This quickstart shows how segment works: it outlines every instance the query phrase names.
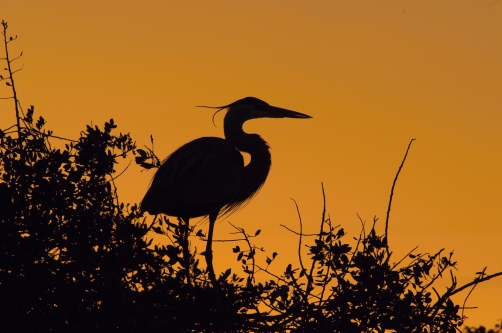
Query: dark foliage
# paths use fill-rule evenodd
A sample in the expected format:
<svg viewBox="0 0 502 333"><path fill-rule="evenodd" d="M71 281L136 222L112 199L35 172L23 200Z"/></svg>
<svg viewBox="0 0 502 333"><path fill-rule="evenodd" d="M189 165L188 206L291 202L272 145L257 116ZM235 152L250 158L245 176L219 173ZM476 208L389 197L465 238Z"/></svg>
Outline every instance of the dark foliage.
<svg viewBox="0 0 502 333"><path fill-rule="evenodd" d="M465 333L501 333L502 331L502 320L500 323L496 324L494 328L492 329L487 329L483 326L480 326L476 328L474 327L466 327L465 329Z"/></svg>
<svg viewBox="0 0 502 333"><path fill-rule="evenodd" d="M257 262L258 250L250 240L261 232L250 234L235 226L242 236L242 244L232 249L243 268L242 277L228 270L219 275L222 295L215 293L204 269L200 267L197 254L190 250L188 236L205 238L203 233L163 217L149 222L134 205L125 205L119 201L114 183L117 161L135 154L136 162L146 168L158 167L159 162L152 150L138 150L129 134L118 133L113 118L102 127L88 126L75 141L67 140L63 148L54 148L50 140L61 140L45 127L45 121L41 116L36 120L33 106L24 114L17 99L10 57L7 52L8 76L0 78L12 87L17 123L0 132L0 294L1 332L270 332L457 332L464 319L460 306L453 303L449 296L489 278L482 272L471 284L457 288L455 278L450 274L451 284L443 294L433 288L434 283L455 266L451 253L445 256L442 250L432 255L411 253L397 263L392 263L386 236L375 232L376 219L369 229L363 222L361 235L350 242L346 241L344 230L323 215L319 232L308 245L303 245L300 219L299 265L289 264L281 275L268 269L278 253L266 257L264 266ZM163 234L171 240L170 245L152 246L151 232ZM6 49L11 40L6 37L7 24L2 21ZM300 253L307 248L308 259Z"/></svg>

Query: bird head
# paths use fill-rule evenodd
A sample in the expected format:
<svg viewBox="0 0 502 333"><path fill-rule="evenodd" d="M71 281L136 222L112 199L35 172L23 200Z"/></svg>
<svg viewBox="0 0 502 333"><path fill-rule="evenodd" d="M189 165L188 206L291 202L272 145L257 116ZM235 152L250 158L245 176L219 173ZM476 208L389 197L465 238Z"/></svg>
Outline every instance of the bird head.
<svg viewBox="0 0 502 333"><path fill-rule="evenodd" d="M270 105L264 101L254 97L246 97L224 106L211 107L209 106L200 106L202 107L219 109L216 113L224 109L228 109L226 117L242 123L247 120L259 118L312 118L311 116L294 111Z"/></svg>

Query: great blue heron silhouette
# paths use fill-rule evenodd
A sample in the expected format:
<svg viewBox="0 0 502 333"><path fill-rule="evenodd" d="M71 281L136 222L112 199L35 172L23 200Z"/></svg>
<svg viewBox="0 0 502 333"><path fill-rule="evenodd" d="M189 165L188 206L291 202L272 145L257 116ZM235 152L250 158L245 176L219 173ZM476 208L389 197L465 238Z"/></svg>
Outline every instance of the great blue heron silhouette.
<svg viewBox="0 0 502 333"><path fill-rule="evenodd" d="M209 227L205 255L209 276L214 287L216 283L212 261L212 243L214 226L218 216L232 213L252 198L264 184L271 166L271 157L268 144L259 135L245 133L242 128L245 121L258 118L312 118L305 114L273 106L255 97L247 97L224 106L217 107L203 106L220 110L228 109L224 119L224 129L225 139L216 137L204 137L196 139L182 146L165 159L154 176L151 185L141 203L141 210L154 215L161 213L181 218L188 228L190 218L209 216ZM250 153L250 161L246 166L240 151Z"/></svg>

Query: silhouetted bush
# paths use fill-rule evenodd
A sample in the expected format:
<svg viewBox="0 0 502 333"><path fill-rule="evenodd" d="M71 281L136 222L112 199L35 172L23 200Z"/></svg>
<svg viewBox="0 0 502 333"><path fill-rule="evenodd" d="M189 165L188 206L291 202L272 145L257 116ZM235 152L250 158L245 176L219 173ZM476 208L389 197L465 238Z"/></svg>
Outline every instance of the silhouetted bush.
<svg viewBox="0 0 502 333"><path fill-rule="evenodd" d="M476 328L474 327L466 327L465 329L465 333L501 333L502 331L502 320L498 325L497 323L493 329L491 329L487 330L484 326L480 326Z"/></svg>
<svg viewBox="0 0 502 333"><path fill-rule="evenodd" d="M136 162L146 168L158 167L159 163L153 151L138 149L129 134L118 133L113 119L101 126L87 126L76 141L59 138L45 128L45 120L40 116L36 121L33 105L24 113L16 96L11 59L7 53L7 77L0 77L12 89L17 123L0 132L0 305L1 332L260 332L457 332L464 319L461 309L449 298L454 294L494 276L485 276L484 271L469 284L458 288L451 270L456 265L451 254L410 253L396 263L392 263L386 235L379 235L375 229L376 219L368 228L364 223L359 237L349 242L342 227L336 226L323 214L319 233L304 246L302 231L297 232L300 238L298 265L289 264L283 273L274 273L269 266L278 254L274 253L261 264L256 261L257 249L250 240L260 232L250 235L243 229L236 227L244 240L232 250L243 267L242 276L227 270L219 276L221 299L212 287L206 272L189 246L188 237L206 237L203 233L163 217L150 221L140 213L136 205L125 205L119 201L115 185L117 160L135 155ZM162 234L172 240L170 245L153 246L150 232ZM442 294L432 287L444 274L451 278L451 284ZM5 46L17 38L6 38L7 24L2 22ZM53 140L63 140L65 148L54 148ZM308 260L300 255L302 249L307 249Z"/></svg>

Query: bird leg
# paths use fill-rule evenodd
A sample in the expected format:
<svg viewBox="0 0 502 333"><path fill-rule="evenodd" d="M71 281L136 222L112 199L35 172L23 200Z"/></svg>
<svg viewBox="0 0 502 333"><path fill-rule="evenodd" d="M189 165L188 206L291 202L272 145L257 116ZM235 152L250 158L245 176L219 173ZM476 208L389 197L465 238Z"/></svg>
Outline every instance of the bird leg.
<svg viewBox="0 0 502 333"><path fill-rule="evenodd" d="M219 211L219 210L214 213L209 214L209 227L205 255L207 266L207 271L213 287L218 318L224 327L228 325L226 318L226 311L222 301L223 294L214 272L213 263L212 249L213 233L214 227Z"/></svg>
<svg viewBox="0 0 502 333"><path fill-rule="evenodd" d="M182 248L183 254L183 265L185 269L187 283L190 287L191 283L190 270L190 261L191 257L190 253L188 237L190 232L189 231L189 217L183 217L180 222L185 222L179 224L180 230L180 235L179 242Z"/></svg>
<svg viewBox="0 0 502 333"><path fill-rule="evenodd" d="M206 248L205 255L209 277L214 288L218 289L217 281L215 276L212 258L213 260L212 251L212 247L213 233L214 227L219 211L215 213L209 214L209 226L207 242Z"/></svg>

